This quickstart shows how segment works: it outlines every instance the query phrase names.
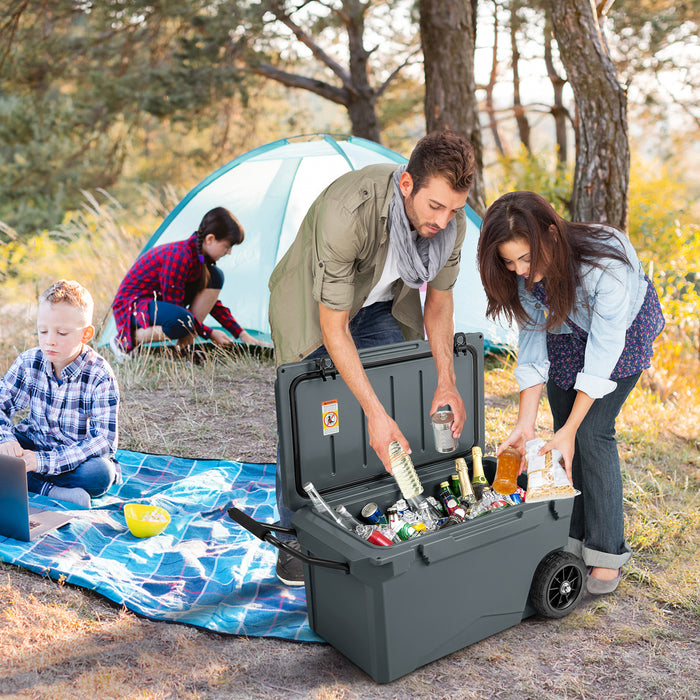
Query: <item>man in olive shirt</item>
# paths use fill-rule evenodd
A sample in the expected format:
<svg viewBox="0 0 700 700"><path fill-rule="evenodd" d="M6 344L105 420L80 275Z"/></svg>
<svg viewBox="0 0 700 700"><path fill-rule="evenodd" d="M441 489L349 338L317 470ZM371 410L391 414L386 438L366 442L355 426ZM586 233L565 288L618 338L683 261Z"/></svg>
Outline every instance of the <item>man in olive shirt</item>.
<svg viewBox="0 0 700 700"><path fill-rule="evenodd" d="M389 164L372 165L337 178L312 204L292 245L271 274L269 314L277 365L327 354L366 414L370 444L389 472L388 445L396 439L408 453L411 449L395 421L389 416L370 385L359 358L358 349L424 337L424 327L436 362L438 381L431 408L449 404L453 412L452 434L458 439L467 414L456 387L453 363L453 288L459 272L460 253L466 230L465 204L475 171L472 145L452 131L431 132L417 143L406 167ZM303 585L301 561L280 550L277 567L277 577L289 585ZM289 525L292 513L282 502L278 468L277 498L281 525ZM419 288L427 282L424 312L421 308Z"/></svg>

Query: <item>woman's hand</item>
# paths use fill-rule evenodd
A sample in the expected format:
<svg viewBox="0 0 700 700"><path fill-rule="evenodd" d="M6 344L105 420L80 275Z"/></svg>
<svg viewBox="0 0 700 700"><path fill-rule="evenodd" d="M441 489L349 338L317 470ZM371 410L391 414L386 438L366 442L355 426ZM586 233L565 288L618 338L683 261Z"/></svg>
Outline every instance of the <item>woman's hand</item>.
<svg viewBox="0 0 700 700"><path fill-rule="evenodd" d="M539 450L538 454L543 455L549 452L553 449L557 449L561 454L564 461L564 466L569 482L573 484L572 477L572 461L575 449L575 443L576 431L564 425L560 430L555 433L554 437Z"/></svg>
<svg viewBox="0 0 700 700"><path fill-rule="evenodd" d="M210 340L216 345L225 346L232 345L234 342L226 333L218 329L213 329L210 336Z"/></svg>
<svg viewBox="0 0 700 700"><path fill-rule="evenodd" d="M521 473L526 469L525 452L525 446L528 441L534 439L535 435L534 425L518 423L508 437L497 447L496 455L499 456L506 448L511 447L515 448L521 454L521 461L519 473Z"/></svg>
<svg viewBox="0 0 700 700"><path fill-rule="evenodd" d="M263 340L257 339L252 336L245 330L240 333L238 339L242 342L251 345L257 345L265 347L272 347L272 343Z"/></svg>

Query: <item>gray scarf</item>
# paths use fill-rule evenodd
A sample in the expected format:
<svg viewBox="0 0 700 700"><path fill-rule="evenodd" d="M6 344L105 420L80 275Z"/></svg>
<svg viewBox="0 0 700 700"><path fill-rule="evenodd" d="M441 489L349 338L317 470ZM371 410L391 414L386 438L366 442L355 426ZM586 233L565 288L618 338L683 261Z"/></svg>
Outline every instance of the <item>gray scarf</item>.
<svg viewBox="0 0 700 700"><path fill-rule="evenodd" d="M401 165L393 175L394 194L389 206L389 244L393 249L401 278L411 288L419 288L426 282L433 280L446 263L454 247L457 231L456 221L454 217L435 237L428 239L420 236L415 240L405 209L403 196L399 187L400 176L406 169L406 165Z"/></svg>

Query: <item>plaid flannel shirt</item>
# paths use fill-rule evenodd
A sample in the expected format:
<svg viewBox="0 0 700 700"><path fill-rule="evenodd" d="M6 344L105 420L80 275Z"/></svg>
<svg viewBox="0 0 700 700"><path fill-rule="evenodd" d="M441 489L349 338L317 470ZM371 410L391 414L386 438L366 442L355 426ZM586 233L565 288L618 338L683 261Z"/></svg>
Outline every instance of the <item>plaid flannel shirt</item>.
<svg viewBox="0 0 700 700"><path fill-rule="evenodd" d="M55 377L52 364L46 360L39 347L23 352L16 360L0 381L0 443L16 439L19 432L36 446L38 474L57 475L74 469L90 458L100 456L111 458L117 467L117 483L121 482L121 471L115 458L118 436L119 389L116 379L107 361L88 346L84 346L79 356L62 371L60 383ZM14 427L11 418L15 413L28 407L30 414Z"/></svg>
<svg viewBox="0 0 700 700"><path fill-rule="evenodd" d="M196 234L192 234L188 239L156 246L146 251L138 258L122 280L112 305L117 331L117 337L123 350L127 352L133 347L131 328L132 314L142 314L148 319L148 307L151 301L159 300L185 307L192 301L185 298L188 284L198 281L203 267L198 259ZM214 318L237 339L243 329L236 321L229 309L218 300L209 314ZM212 329L195 319L195 329L198 335L208 339Z"/></svg>

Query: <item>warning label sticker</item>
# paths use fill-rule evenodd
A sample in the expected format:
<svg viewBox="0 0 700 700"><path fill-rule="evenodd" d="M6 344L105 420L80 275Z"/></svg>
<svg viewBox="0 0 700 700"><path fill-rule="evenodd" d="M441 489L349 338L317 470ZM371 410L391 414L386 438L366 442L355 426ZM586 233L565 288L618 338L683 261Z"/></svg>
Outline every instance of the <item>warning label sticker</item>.
<svg viewBox="0 0 700 700"><path fill-rule="evenodd" d="M331 435L339 432L339 420L338 403L335 401L326 401L322 403L323 436Z"/></svg>

